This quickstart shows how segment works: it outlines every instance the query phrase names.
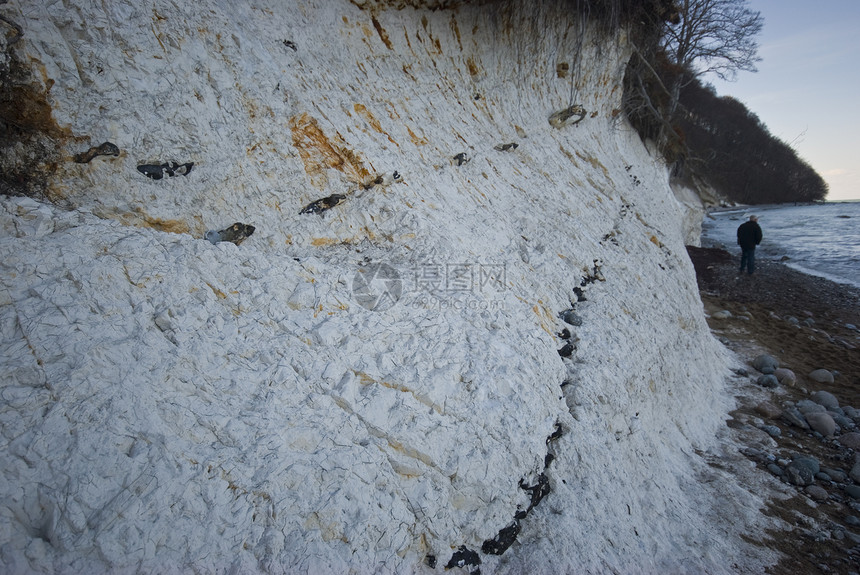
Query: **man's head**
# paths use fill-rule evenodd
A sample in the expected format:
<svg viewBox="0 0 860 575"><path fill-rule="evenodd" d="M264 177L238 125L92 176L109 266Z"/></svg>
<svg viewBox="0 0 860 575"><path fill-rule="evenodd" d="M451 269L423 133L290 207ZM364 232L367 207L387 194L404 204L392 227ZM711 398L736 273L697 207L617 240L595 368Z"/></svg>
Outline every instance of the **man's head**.
<svg viewBox="0 0 860 575"><path fill-rule="evenodd" d="M755 215L751 215L749 219L749 220L753 222L757 222L758 221L758 217Z"/></svg>

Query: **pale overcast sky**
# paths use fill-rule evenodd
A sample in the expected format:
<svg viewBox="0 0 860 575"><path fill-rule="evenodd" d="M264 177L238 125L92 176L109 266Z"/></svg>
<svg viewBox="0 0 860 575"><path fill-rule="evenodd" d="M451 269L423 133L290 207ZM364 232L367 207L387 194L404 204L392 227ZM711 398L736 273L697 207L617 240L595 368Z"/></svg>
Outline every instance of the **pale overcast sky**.
<svg viewBox="0 0 860 575"><path fill-rule="evenodd" d="M747 6L764 16L764 29L758 37L762 61L757 64L758 73L740 72L736 82L728 83L710 78L719 95L730 95L740 100L766 124L770 132L792 146L829 184L828 200L860 199L860 0L749 0Z"/></svg>

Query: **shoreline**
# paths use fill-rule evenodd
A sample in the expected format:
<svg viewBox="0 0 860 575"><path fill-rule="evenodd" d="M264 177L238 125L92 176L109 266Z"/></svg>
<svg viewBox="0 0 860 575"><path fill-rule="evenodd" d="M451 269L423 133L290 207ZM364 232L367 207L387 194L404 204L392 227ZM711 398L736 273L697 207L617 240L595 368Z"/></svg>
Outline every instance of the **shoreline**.
<svg viewBox="0 0 860 575"><path fill-rule="evenodd" d="M860 437L860 419L833 417L844 425L827 436L791 423L785 413L827 392L838 398L841 414L853 414L851 407L860 408L860 289L797 271L779 262L759 260L755 275L737 274L738 258L723 249L688 247L688 253L695 268L700 295L711 331L743 364L727 384L737 403L726 424L741 447L740 452L756 466L751 472L764 487L767 504L761 513L782 521L783 529L770 529L756 537L755 545L780 552L783 558L766 572L771 573L860 573L860 475L853 481L851 471L860 460L860 442L851 449L849 438ZM773 389L757 384L762 374L753 367L754 358L763 354L770 355L797 377L794 383L786 379ZM820 475L801 485L790 479L789 466L798 456L813 457L822 469L831 470L834 476ZM819 383L809 376L812 371L824 368L834 375L832 382Z"/></svg>

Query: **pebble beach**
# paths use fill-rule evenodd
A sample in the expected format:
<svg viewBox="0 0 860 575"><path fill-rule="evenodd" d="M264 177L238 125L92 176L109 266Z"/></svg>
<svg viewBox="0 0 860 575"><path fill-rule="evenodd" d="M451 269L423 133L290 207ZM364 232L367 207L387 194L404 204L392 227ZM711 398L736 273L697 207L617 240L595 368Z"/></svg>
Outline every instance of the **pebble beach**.
<svg viewBox="0 0 860 575"><path fill-rule="evenodd" d="M738 357L731 386L738 406L726 423L734 440L742 444L741 455L754 467L750 476L770 491L767 508L761 511L775 519L776 528L750 536L758 545L780 551L782 559L769 573L860 573L860 289L798 272L778 262L759 260L755 274L738 274L738 258L721 249L688 247L712 333Z"/></svg>

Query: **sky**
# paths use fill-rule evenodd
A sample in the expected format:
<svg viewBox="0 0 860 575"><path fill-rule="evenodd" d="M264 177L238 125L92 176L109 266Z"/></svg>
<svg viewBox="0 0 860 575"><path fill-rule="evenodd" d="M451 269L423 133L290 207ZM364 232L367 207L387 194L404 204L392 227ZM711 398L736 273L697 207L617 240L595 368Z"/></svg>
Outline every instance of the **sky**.
<svg viewBox="0 0 860 575"><path fill-rule="evenodd" d="M760 62L756 73L740 72L735 82L725 82L710 76L704 79L714 85L719 95L734 97L741 101L766 124L770 132L792 146L829 184L828 201L860 199L860 0L748 0L747 7L761 13L765 26L758 37Z"/></svg>

